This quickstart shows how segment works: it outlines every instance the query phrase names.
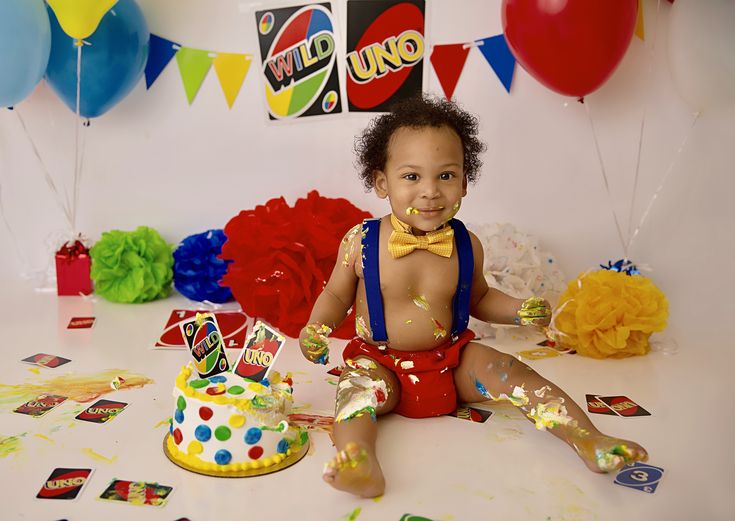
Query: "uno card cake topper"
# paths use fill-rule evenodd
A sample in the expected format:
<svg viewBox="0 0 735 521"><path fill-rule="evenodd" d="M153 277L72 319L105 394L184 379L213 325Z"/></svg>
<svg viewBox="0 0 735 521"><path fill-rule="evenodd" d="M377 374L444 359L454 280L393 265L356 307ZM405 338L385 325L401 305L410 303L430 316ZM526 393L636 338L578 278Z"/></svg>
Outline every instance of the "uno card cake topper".
<svg viewBox="0 0 735 521"><path fill-rule="evenodd" d="M243 378L257 382L266 378L272 367L278 354L285 342L285 338L270 326L258 321L255 325L252 333L248 338L245 346L241 352L232 372Z"/></svg>
<svg viewBox="0 0 735 521"><path fill-rule="evenodd" d="M230 370L229 364L225 354L222 336L214 313L197 313L194 318L180 324L181 330L195 364L195 368L202 379Z"/></svg>

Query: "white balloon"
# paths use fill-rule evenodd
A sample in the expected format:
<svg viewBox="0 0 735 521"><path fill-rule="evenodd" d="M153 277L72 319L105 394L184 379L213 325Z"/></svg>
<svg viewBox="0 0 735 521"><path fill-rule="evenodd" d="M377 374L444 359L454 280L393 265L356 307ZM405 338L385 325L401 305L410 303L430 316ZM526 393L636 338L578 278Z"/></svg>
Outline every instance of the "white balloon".
<svg viewBox="0 0 735 521"><path fill-rule="evenodd" d="M668 53L670 70L674 84L679 94L697 110L704 110L723 105L735 100L735 0L677 0L672 4L668 40Z"/></svg>

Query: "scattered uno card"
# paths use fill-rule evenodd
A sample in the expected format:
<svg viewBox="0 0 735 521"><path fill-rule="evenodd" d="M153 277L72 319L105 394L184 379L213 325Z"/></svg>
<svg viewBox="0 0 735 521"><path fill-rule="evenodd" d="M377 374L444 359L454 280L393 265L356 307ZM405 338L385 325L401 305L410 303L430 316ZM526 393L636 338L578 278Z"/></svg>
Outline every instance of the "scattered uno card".
<svg viewBox="0 0 735 521"><path fill-rule="evenodd" d="M73 317L68 324L67 329L85 329L92 328L95 322L96 318L94 317Z"/></svg>
<svg viewBox="0 0 735 521"><path fill-rule="evenodd" d="M62 403L66 401L67 397L56 395L50 395L42 394L36 398L25 403L13 410L13 412L24 414L34 417L38 417L42 416Z"/></svg>
<svg viewBox="0 0 735 521"><path fill-rule="evenodd" d="M616 416L618 415L595 395L591 394L586 394L587 409L591 413Z"/></svg>
<svg viewBox="0 0 735 521"><path fill-rule="evenodd" d="M327 374L339 377L342 373L343 371L343 367L336 366L328 371L327 370Z"/></svg>
<svg viewBox="0 0 735 521"><path fill-rule="evenodd" d="M615 477L614 483L623 486L643 491L649 493L654 493L664 474L664 469L646 463L634 462L624 466Z"/></svg>
<svg viewBox="0 0 735 521"><path fill-rule="evenodd" d="M244 345L250 319L241 311L216 311L212 312L215 316L226 348L241 349ZM183 310L177 309L172 311L161 335L154 347L158 349L187 349L187 344L180 328L180 324L196 316L197 312L204 313L208 311Z"/></svg>
<svg viewBox="0 0 735 521"><path fill-rule="evenodd" d="M483 423L492 416L494 412L465 406L459 406L450 416L470 421L472 422Z"/></svg>
<svg viewBox="0 0 735 521"><path fill-rule="evenodd" d="M594 396L598 399L603 402L618 415L623 417L644 416L650 416L651 414L639 405L627 397L625 396Z"/></svg>
<svg viewBox="0 0 735 521"><path fill-rule="evenodd" d="M266 378L285 342L285 338L273 328L258 320L255 325L251 334L248 338L245 346L239 356L232 372L243 378L258 382Z"/></svg>
<svg viewBox="0 0 735 521"><path fill-rule="evenodd" d="M77 415L75 418L79 420L95 423L106 423L118 416L128 405L126 402L121 402L101 399Z"/></svg>
<svg viewBox="0 0 735 521"><path fill-rule="evenodd" d="M432 519L412 514L405 514L398 520L401 521L433 521Z"/></svg>
<svg viewBox="0 0 735 521"><path fill-rule="evenodd" d="M38 493L36 497L42 499L55 499L72 500L76 498L89 480L93 470L88 468L55 468L47 479Z"/></svg>
<svg viewBox="0 0 735 521"><path fill-rule="evenodd" d="M99 499L111 501L115 501L138 505L146 505L162 507L166 504L173 488L169 486L161 485L157 483L141 482L113 479L99 497Z"/></svg>
<svg viewBox="0 0 735 521"><path fill-rule="evenodd" d="M537 360L559 356L561 354L555 350L548 347L540 347L542 348L531 350L526 350L517 352L517 354L524 358L532 360Z"/></svg>
<svg viewBox="0 0 735 521"><path fill-rule="evenodd" d="M42 353L37 354L26 358L21 361L49 368L55 368L65 364L72 360L65 358L59 356Z"/></svg>
<svg viewBox="0 0 735 521"><path fill-rule="evenodd" d="M576 354L575 350L571 348L566 349L552 340L546 339L536 344L539 346L552 348L560 353L565 354Z"/></svg>
<svg viewBox="0 0 735 521"><path fill-rule="evenodd" d="M202 313L181 323L180 327L190 353L195 363L195 367L201 379L231 370L225 353L223 339L215 315L211 313Z"/></svg>

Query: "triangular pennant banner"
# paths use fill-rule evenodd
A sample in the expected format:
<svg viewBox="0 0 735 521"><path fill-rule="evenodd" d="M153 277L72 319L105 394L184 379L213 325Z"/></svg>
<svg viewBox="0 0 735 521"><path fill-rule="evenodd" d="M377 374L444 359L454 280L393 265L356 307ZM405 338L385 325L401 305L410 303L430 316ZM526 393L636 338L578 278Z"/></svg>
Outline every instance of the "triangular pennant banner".
<svg viewBox="0 0 735 521"><path fill-rule="evenodd" d="M431 62L447 99L451 99L460 76L466 61L469 50L463 43L458 44L434 45L430 58Z"/></svg>
<svg viewBox="0 0 735 521"><path fill-rule="evenodd" d="M221 86L229 107L231 109L237 96L248 71L251 61L251 56L244 54L218 53L213 62L214 67Z"/></svg>
<svg viewBox="0 0 735 521"><path fill-rule="evenodd" d="M644 11L642 2L639 2L637 17L636 25L634 33L637 37L644 41L645 41L644 15Z"/></svg>
<svg viewBox="0 0 735 521"><path fill-rule="evenodd" d="M180 46L176 43L153 34L150 35L149 54L145 69L146 88L149 89L156 80L162 71L177 52Z"/></svg>
<svg viewBox="0 0 735 521"><path fill-rule="evenodd" d="M509 49L503 33L495 36L476 41L477 43L482 42L478 47L489 64L505 88L507 92L510 92L516 61Z"/></svg>
<svg viewBox="0 0 735 521"><path fill-rule="evenodd" d="M189 104L191 105L212 64L212 58L209 51L189 48L187 47L182 47L176 55L177 61Z"/></svg>

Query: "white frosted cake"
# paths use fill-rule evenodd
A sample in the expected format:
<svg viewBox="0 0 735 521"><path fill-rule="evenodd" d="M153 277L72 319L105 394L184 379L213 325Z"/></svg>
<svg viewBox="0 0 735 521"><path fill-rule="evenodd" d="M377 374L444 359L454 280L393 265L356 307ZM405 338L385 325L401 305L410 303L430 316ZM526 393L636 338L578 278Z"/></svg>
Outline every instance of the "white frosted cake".
<svg viewBox="0 0 735 521"><path fill-rule="evenodd" d="M165 446L168 456L176 463L191 470L213 475L247 475L248 471L267 472L267 468L275 466L300 451L309 439L304 429L288 424L287 418L292 402L291 378L282 379L277 372L272 372L269 378L258 383L247 381L231 373L224 373L207 378L200 378L191 363L182 369L176 380L173 395L175 408Z"/></svg>

